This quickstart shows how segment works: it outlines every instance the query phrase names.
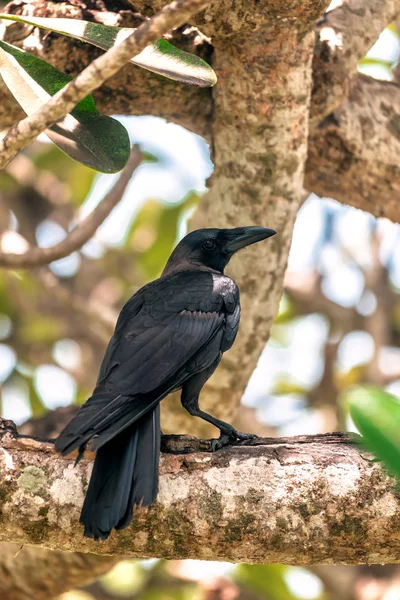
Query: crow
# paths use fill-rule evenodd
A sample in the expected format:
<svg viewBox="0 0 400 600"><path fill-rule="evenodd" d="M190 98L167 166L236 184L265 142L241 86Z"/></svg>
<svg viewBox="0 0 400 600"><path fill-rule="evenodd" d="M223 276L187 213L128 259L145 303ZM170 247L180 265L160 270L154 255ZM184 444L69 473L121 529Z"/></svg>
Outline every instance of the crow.
<svg viewBox="0 0 400 600"><path fill-rule="evenodd" d="M213 417L199 408L198 400L201 389L215 370L223 355L233 344L238 330L240 315L239 291L235 282L223 273L234 252L274 235L274 230L261 227L240 227L231 229L202 229L189 233L175 247L160 278L142 287L127 301L118 318L114 333L108 345L93 394L55 440L56 450L66 455L78 448L78 462L88 445L97 454L80 518L86 537L102 540L107 539L112 529L120 530L131 523L134 506L145 506L155 503L158 491L158 471L160 448L160 401L170 393L181 388L181 404L190 414L211 423L220 430L220 437L213 442L213 451L236 440L256 437L239 432L231 425Z"/></svg>

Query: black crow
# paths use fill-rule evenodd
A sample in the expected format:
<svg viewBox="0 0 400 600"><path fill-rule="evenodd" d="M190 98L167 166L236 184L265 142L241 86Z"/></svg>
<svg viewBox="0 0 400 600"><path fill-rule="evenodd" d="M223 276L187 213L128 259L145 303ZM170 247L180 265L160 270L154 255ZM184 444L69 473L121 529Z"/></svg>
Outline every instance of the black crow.
<svg viewBox="0 0 400 600"><path fill-rule="evenodd" d="M80 459L88 443L97 453L80 520L84 527L84 536L105 540L113 528L122 529L131 523L134 505L149 505L155 502L158 491L158 471L160 447L160 401L172 391L181 389L181 402L191 415L199 417L220 428L220 437L213 442L215 450L232 441L254 437L237 431L230 425L202 411L198 404L200 391L219 363L224 352L232 346L238 330L240 315L239 291L235 282L224 274L224 270L235 251L274 235L274 230L261 227L242 227L231 229L201 229L188 234L174 249L160 278L146 285L133 295L122 309L104 357L94 392L56 440L56 449L65 455L78 448Z"/></svg>

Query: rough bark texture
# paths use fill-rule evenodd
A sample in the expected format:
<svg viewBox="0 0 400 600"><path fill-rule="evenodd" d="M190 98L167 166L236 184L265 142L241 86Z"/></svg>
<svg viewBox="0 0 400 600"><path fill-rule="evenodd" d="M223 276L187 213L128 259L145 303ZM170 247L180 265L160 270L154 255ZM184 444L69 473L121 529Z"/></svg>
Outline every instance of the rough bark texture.
<svg viewBox="0 0 400 600"><path fill-rule="evenodd" d="M367 211L378 217L386 217L394 221L400 221L400 89L397 84L390 82L381 82L359 75L353 83L349 97L335 112L330 115L310 134L305 186L318 194L328 196L347 204L350 198L352 205Z"/></svg>
<svg viewBox="0 0 400 600"><path fill-rule="evenodd" d="M311 111L311 128L317 127L323 118L338 108L341 103L347 98L352 80L356 74L358 62L374 44L382 30L400 14L400 2L396 0L383 0L379 2L375 0L343 0L338 7L324 15L318 22L316 28L316 42L314 50L313 67L313 89Z"/></svg>
<svg viewBox="0 0 400 600"><path fill-rule="evenodd" d="M248 446L236 446L211 454L209 442L179 436L166 438L161 465L160 493L157 504L153 508L139 510L131 526L119 533L113 533L106 543L97 543L82 537L78 519L91 468L91 460L85 460L74 468L74 459L55 456L52 443L17 437L10 422L3 422L0 457L2 462L0 486L1 527L0 539L68 551L91 552L139 557L194 558L198 559L297 564L331 563L400 563L400 503L395 484L372 457L362 452L343 434L291 438L255 440Z"/></svg>

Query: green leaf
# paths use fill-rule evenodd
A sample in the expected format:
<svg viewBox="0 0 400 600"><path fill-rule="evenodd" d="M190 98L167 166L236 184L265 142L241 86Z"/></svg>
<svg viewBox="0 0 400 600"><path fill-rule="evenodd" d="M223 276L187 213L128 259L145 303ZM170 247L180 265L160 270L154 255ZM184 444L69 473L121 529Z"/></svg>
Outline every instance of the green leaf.
<svg viewBox="0 0 400 600"><path fill-rule="evenodd" d="M131 59L131 62L150 71L174 80L202 87L212 87L217 81L216 74L207 62L195 55L186 52L175 47L163 38L154 43L148 46L139 54ZM57 33L69 36L94 45L106 51L113 46L119 44L133 33L136 29L111 26L75 19L30 17L0 13L0 18L21 22L50 30Z"/></svg>
<svg viewBox="0 0 400 600"><path fill-rule="evenodd" d="M106 173L112 173L120 171L125 165L130 155L130 145L128 133L124 127L116 120L100 114L97 110L92 96L88 96L76 105L73 111L46 131L46 135L63 151L76 160L98 171ZM40 59L7 43L0 41L0 73L7 86L23 109L29 115L38 110L53 95L67 84L72 78Z"/></svg>
<svg viewBox="0 0 400 600"><path fill-rule="evenodd" d="M365 386L353 388L344 394L344 400L348 403L352 419L363 437L365 444L369 450L385 463L389 471L400 479L400 402L397 397L379 388Z"/></svg>

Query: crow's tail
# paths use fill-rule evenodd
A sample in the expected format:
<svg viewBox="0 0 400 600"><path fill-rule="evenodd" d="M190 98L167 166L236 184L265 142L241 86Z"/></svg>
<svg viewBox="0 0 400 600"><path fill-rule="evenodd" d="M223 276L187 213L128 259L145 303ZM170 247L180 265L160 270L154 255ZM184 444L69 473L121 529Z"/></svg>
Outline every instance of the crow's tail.
<svg viewBox="0 0 400 600"><path fill-rule="evenodd" d="M141 505L146 506L155 502L158 491L158 471L160 448L160 409L158 403L155 408L147 413L97 450L95 461L89 485L79 521L84 525L84 535L91 538L105 540L113 528L121 529L129 525L132 519L134 505Z"/></svg>

